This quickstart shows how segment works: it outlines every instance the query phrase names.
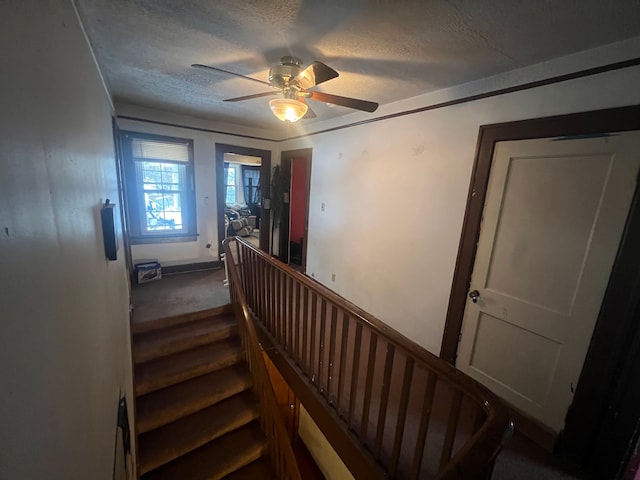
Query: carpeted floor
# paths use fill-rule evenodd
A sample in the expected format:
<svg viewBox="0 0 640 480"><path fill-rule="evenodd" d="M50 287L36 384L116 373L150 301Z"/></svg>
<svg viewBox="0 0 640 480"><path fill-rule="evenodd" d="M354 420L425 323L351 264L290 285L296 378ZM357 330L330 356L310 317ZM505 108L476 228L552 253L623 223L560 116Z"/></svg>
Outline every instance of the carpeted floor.
<svg viewBox="0 0 640 480"><path fill-rule="evenodd" d="M141 322L211 308L229 303L228 288L223 285L225 274L224 269L166 276L160 280L133 286L132 299L134 305L133 322ZM582 480L584 477L572 472L557 459L516 432L511 441L497 459L492 480Z"/></svg>
<svg viewBox="0 0 640 480"><path fill-rule="evenodd" d="M133 314L133 322L137 323L211 308L229 303L229 297L228 288L223 285L225 274L224 268L216 270L210 270L190 273L165 276L159 280L133 286L132 290Z"/></svg>

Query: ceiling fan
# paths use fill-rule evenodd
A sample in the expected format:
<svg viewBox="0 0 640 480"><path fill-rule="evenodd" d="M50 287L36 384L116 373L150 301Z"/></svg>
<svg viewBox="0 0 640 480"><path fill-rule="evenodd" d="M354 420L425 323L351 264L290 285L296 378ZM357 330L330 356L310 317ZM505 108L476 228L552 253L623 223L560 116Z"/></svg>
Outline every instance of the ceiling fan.
<svg viewBox="0 0 640 480"><path fill-rule="evenodd" d="M315 86L339 76L338 72L323 63L316 61L303 69L301 65L301 60L293 56L285 56L280 59L280 64L272 66L269 71L269 82L265 81L215 67L199 64L193 64L192 67L229 74L272 87L271 91L223 100L229 102L234 102L281 94L282 98L270 100L270 107L275 116L283 121L294 122L302 118L313 118L317 117L305 100L310 99L363 111L374 112L378 107L378 103L311 90Z"/></svg>

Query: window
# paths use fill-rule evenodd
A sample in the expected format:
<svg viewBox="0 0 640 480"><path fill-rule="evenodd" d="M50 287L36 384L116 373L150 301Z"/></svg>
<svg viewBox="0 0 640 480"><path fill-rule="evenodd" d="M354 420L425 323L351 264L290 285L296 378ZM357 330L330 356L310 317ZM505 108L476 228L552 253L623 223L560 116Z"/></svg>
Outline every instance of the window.
<svg viewBox="0 0 640 480"><path fill-rule="evenodd" d="M191 140L128 132L123 132L127 210L130 234L132 243L146 243L193 240L197 237L196 228L193 156L193 144Z"/></svg>
<svg viewBox="0 0 640 480"><path fill-rule="evenodd" d="M241 177L240 166L236 164L225 163L225 169L224 173L225 177L225 204L231 204L242 203L242 200L239 198L241 193L240 184Z"/></svg>

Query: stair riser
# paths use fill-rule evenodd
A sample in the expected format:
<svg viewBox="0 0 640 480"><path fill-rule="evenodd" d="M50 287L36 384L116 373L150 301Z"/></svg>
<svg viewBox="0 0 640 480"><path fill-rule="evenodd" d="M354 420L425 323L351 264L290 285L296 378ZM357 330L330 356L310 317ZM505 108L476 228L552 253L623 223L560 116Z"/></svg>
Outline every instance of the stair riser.
<svg viewBox="0 0 640 480"><path fill-rule="evenodd" d="M229 463L225 468L221 469L219 475L212 476L207 480L220 480L229 475L241 469L259 459L267 453L267 447L264 443L260 448L256 448L247 450L242 455L235 458L233 463Z"/></svg>
<svg viewBox="0 0 640 480"><path fill-rule="evenodd" d="M235 417L225 419L225 424L216 428L215 430L205 431L202 435L194 436L187 442L177 445L170 449L165 448L164 442L150 437L156 433L155 431L141 436L139 440L139 453L140 463L138 469L142 475L143 474L161 466L201 446L245 425L258 418L258 411L255 409L233 416ZM203 420L204 424L213 425L216 419ZM191 425L187 427L194 430L199 427ZM233 397L227 401L234 401ZM161 451L162 455L158 455L158 451ZM213 407L215 412L217 405Z"/></svg>
<svg viewBox="0 0 640 480"><path fill-rule="evenodd" d="M196 377L234 365L242 361L244 356L240 350L214 362L204 363L195 366L187 370L181 371L170 375L166 374L161 376L147 379L144 383L140 383L136 385L136 396L140 396L178 384Z"/></svg>
<svg viewBox="0 0 640 480"><path fill-rule="evenodd" d="M249 378L245 377L207 395L193 399L188 399L167 409L153 410L153 415L146 414L146 409L149 403L144 401L144 397L138 400L138 410L137 423L138 433L141 434L160 427L192 414L202 409L209 407L235 395L251 387L251 382Z"/></svg>
<svg viewBox="0 0 640 480"><path fill-rule="evenodd" d="M132 332L134 336L145 333L169 328L209 317L213 317L233 313L232 305L226 305L221 307L217 307L210 309L181 315L143 322L133 323L132 326Z"/></svg>
<svg viewBox="0 0 640 480"><path fill-rule="evenodd" d="M135 349L135 362L137 366L163 357L208 344L213 343L237 336L238 330L238 326L231 326L226 328L217 330L208 334L196 336L175 341L168 341L151 348L139 348Z"/></svg>
<svg viewBox="0 0 640 480"><path fill-rule="evenodd" d="M267 453L267 447L266 440L260 430L259 424L252 422L191 452L157 469L151 471L143 476L143 480L176 480L181 479L218 480L241 469L262 457Z"/></svg>

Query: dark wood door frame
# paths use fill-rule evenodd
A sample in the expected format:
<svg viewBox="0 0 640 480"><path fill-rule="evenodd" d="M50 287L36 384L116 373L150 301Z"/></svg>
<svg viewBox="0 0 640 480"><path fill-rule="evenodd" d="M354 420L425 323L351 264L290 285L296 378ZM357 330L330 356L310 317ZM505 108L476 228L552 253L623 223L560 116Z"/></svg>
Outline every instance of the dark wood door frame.
<svg viewBox="0 0 640 480"><path fill-rule="evenodd" d="M289 182L288 190L290 193L291 187L291 180L290 175L292 162L292 158L304 158L307 163L307 177L306 181L307 195L307 206L305 214L305 225L304 229L305 233L303 245L302 260L302 265L303 271L306 271L306 256L308 241L309 198L312 161L312 148L305 148L303 149L290 150L281 152L281 167L283 174L285 171ZM283 210L279 230L279 251L278 258L285 263L289 263L290 221L290 203L285 203Z"/></svg>
<svg viewBox="0 0 640 480"><path fill-rule="evenodd" d="M576 464L586 465L595 478L602 479L617 478L633 453L631 446L635 446L640 430L640 251L640 188L638 184L604 299L594 334L574 397L574 401L567 414L565 428L558 441L558 453Z"/></svg>
<svg viewBox="0 0 640 480"><path fill-rule="evenodd" d="M264 204L264 199L270 197L271 170L271 151L247 147L217 143L215 146L216 170L216 187L218 234L218 242L219 252L222 252L222 242L224 239L224 209L225 201L224 194L225 190L224 185L224 153L230 153L261 158L260 181L262 204ZM260 237L259 239L260 249L269 252L269 239L270 211L262 208L260 220Z"/></svg>
<svg viewBox="0 0 640 480"><path fill-rule="evenodd" d="M640 105L482 126L480 128L460 243L449 302L440 356L455 365L457 349L475 257L494 149L496 142L539 138L585 136L614 132L640 130ZM607 315L603 315L605 302L599 316L576 392L564 433L559 444L569 457L580 463L589 447L600 434L594 431L603 426L594 424L596 411L600 418L612 401L610 386L612 378L617 378L616 371L626 359L629 347L627 341L630 329L639 328L637 319L622 321L618 317L619 312L612 308ZM638 300L632 294L636 280L633 274L627 273L617 281L613 281L621 264L616 260L605 299L612 298L623 299L629 310ZM629 253L624 250L634 249L629 242L623 242L618 253L618 260ZM570 429L585 427L575 432ZM636 409L635 415L640 415L640 409ZM638 221L633 228L640 228ZM636 262L636 272L640 268Z"/></svg>

